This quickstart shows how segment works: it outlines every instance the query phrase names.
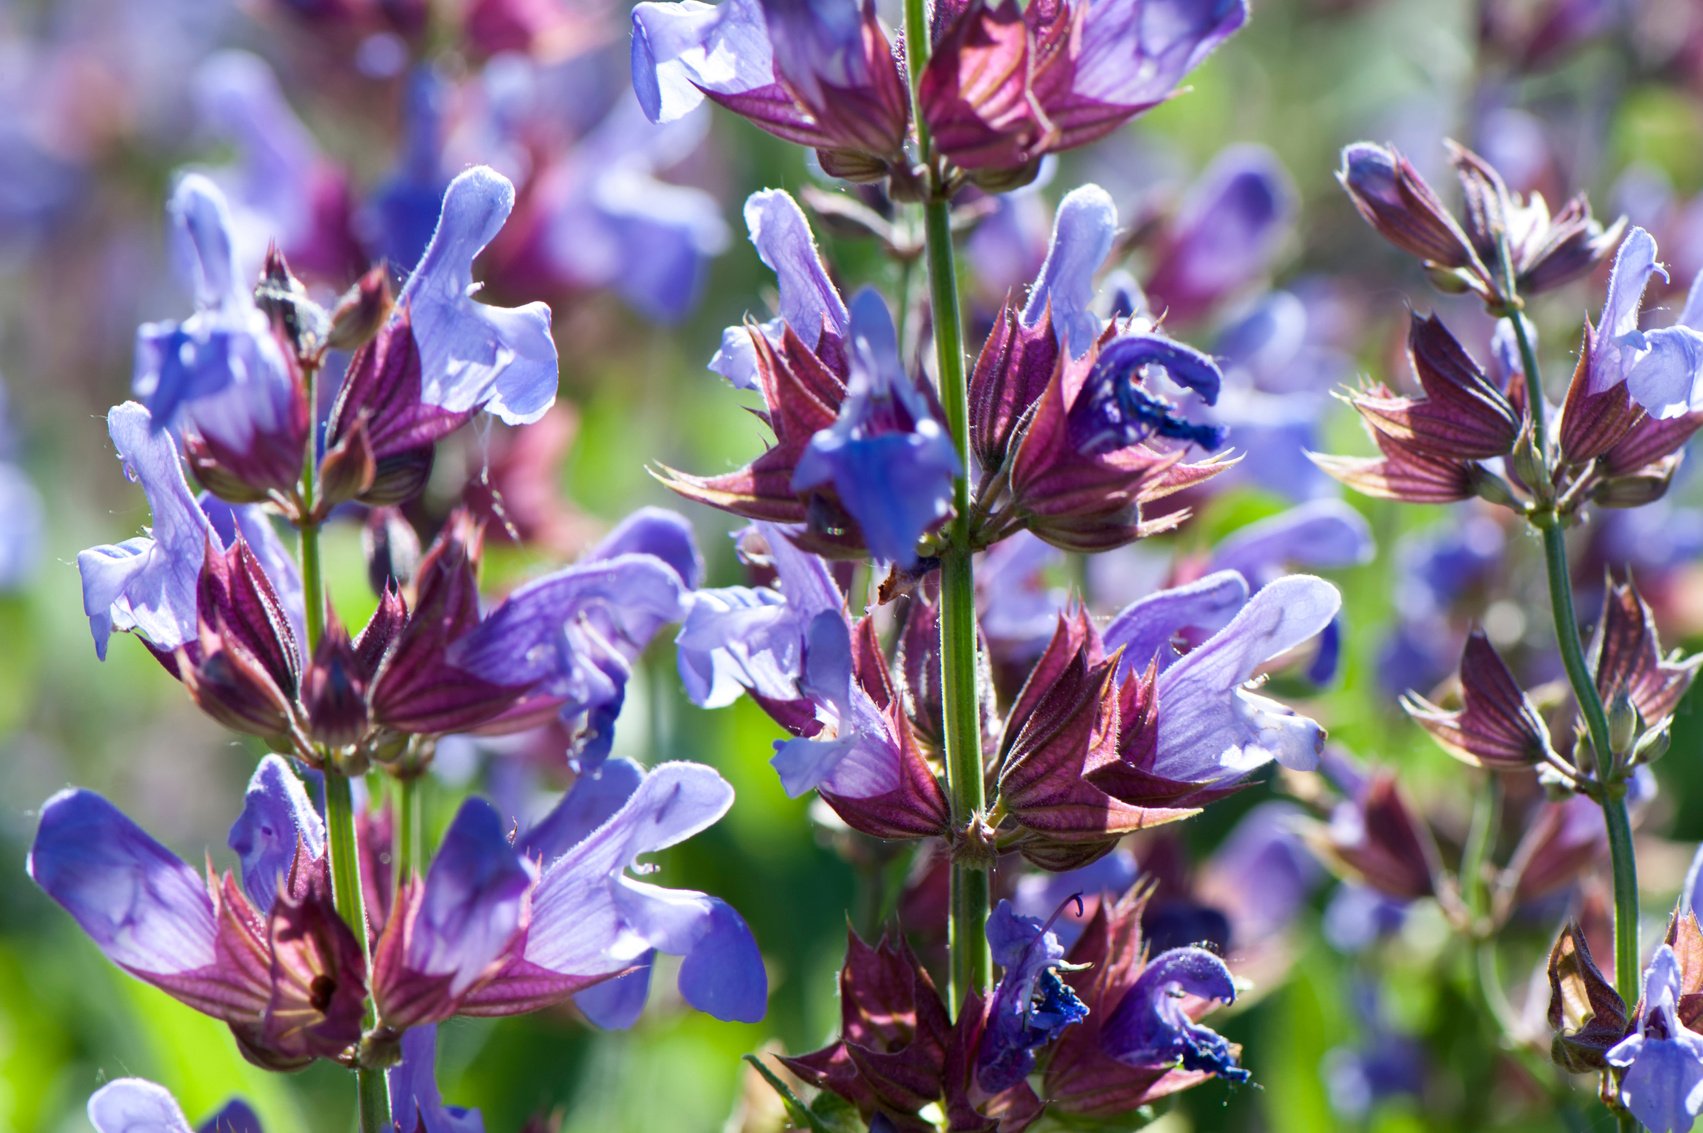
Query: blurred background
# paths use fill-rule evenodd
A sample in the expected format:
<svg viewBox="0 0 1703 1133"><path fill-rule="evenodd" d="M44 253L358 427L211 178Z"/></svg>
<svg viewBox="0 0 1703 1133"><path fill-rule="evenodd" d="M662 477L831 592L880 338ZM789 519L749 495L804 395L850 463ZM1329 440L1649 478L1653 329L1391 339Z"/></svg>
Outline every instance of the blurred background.
<svg viewBox="0 0 1703 1133"><path fill-rule="evenodd" d="M588 0L0 0L0 856L13 865L0 890L0 1129L83 1130L85 1099L105 1079L136 1074L169 1086L195 1121L240 1092L273 1130L345 1128L351 1084L334 1066L275 1076L245 1065L222 1027L121 974L22 873L38 805L65 784L97 787L191 863L223 841L259 752L200 715L140 645L122 640L98 663L80 608L76 552L138 533L147 507L113 458L101 416L127 395L136 324L188 310L167 252L163 204L179 170L206 169L227 189L252 263L274 239L317 293L335 294L372 262L412 265L429 234L444 184L465 163L491 162L521 186L516 216L476 270L497 301L549 300L563 358L561 408L527 435L487 425L464 433L410 519L426 538L473 474L476 500L513 530L493 537L484 577L492 593L566 560L634 506L672 503L646 464L712 472L744 464L763 444L749 401L704 368L725 326L770 313L773 282L746 241L740 203L763 186L882 205L814 173L797 151L727 114L704 112L666 129L644 122L627 87L628 7ZM1301 451L1371 451L1331 389L1365 374L1401 386L1407 309L1439 309L1481 358L1491 325L1476 309L1439 295L1365 227L1333 181L1340 147L1359 138L1396 143L1439 186L1446 181L1445 136L1478 148L1520 192L1589 193L1601 218L1625 213L1657 234L1674 283L1653 305L1676 309L1703 257L1703 8L1689 0L1254 0L1252 22L1191 79L1192 89L1003 199L982 201L964 252L978 325L1039 266L1056 198L1089 179L1111 191L1126 230L1118 263L1170 304L1174 334L1238 362L1230 444L1258 458L1191 503L1198 516L1178 533L1086 564L1051 563L1038 586L1085 585L1094 611L1109 614L1251 523L1339 494ZM552 1113L571 1131L778 1129L777 1110L740 1055L820 1047L837 1025L836 980L848 918L868 933L919 866L822 823L804 800L787 800L768 762L778 730L750 703L708 713L685 702L664 639L642 666L617 733L616 754L712 763L739 793L729 818L660 862L664 882L723 895L748 918L768 961L773 995L763 1024L725 1025L660 996L632 1032L599 1034L568 1011L507 1020L456 1020L439 1029L445 1099L480 1108L494 1132ZM1212 1082L1182 1098L1167 1130L1555 1129L1551 1096L1493 1049L1462 954L1440 914L1422 902L1375 917L1296 849L1297 906L1260 960L1253 990L1213 1025L1242 1045L1254 1087ZM1528 675L1550 675L1537 545L1478 505L1400 508L1354 498L1376 550L1308 563L1345 590L1340 667L1326 682L1289 684L1346 757L1395 770L1455 857L1480 773L1451 760L1399 711L1396 695L1447 679L1467 625L1480 621ZM1598 516L1579 537L1580 585L1598 594L1608 564L1630 564L1673 645L1703 632L1699 489L1685 478L1659 506ZM1647 910L1664 909L1703 830L1703 731L1685 710L1639 827ZM544 740L446 744L426 806L439 825L472 784L532 806L565 783L560 750ZM1132 849L1138 861L1211 863L1242 815L1281 792L1312 802L1308 783L1259 785ZM1569 904L1589 896L1576 879L1511 927L1498 953L1514 1010L1539 1020L1548 994L1528 987ZM1213 201L1215 160L1233 145L1277 188L1254 250ZM1553 394L1570 368L1582 317L1601 305L1600 276L1544 298L1536 311ZM918 282L874 242L818 220L826 257L845 288L873 281L894 297ZM331 587L347 623L373 607L358 517L330 534ZM740 581L724 516L686 505L718 586ZM1223 277L1179 281L1175 247L1194 231ZM1607 1127L1585 1081L1574 1084L1590 1129ZM1502 861L1523 831L1501 831Z"/></svg>

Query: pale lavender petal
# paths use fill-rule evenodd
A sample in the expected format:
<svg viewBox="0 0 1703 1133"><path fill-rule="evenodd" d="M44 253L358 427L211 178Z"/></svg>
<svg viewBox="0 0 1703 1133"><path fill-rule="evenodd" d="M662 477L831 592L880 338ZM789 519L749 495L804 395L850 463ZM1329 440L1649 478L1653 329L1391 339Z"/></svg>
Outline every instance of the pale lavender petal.
<svg viewBox="0 0 1703 1133"><path fill-rule="evenodd" d="M1601 393L1626 379L1633 366L1646 347L1646 339L1637 326L1644 292L1652 275L1660 275L1666 281L1667 273L1656 259L1656 243L1643 228L1633 228L1620 245L1611 268L1604 305L1596 331L1597 339L1589 361L1586 390L1593 394Z"/></svg>
<svg viewBox="0 0 1703 1133"><path fill-rule="evenodd" d="M1189 781L1211 781L1246 773L1274 758L1291 769L1306 770L1316 766L1324 732L1317 724L1276 702L1242 689L1261 665L1310 639L1331 623L1342 603L1336 587L1316 577L1297 575L1278 579L1256 592L1229 624L1166 671L1159 680L1158 771L1166 776Z"/></svg>
<svg viewBox="0 0 1703 1133"><path fill-rule="evenodd" d="M514 186L490 167L478 166L464 171L447 187L436 232L397 301L408 307L421 358L423 401L457 413L483 408L511 425L536 422L555 401L558 377L557 351L550 334L550 309L539 301L517 308L491 307L473 300L472 262L500 230L514 206Z"/></svg>
<svg viewBox="0 0 1703 1133"><path fill-rule="evenodd" d="M111 630L140 630L158 649L171 650L194 637L197 625L196 586L212 527L190 491L173 436L153 428L149 411L139 404L128 402L113 408L108 415L109 432L128 475L142 485L153 515L152 537L84 550L77 558L83 584L85 614L89 617L98 655L103 657Z"/></svg>
<svg viewBox="0 0 1703 1133"><path fill-rule="evenodd" d="M1235 571L1218 571L1186 585L1160 591L1129 605L1108 624L1101 637L1107 650L1125 649L1119 679L1133 672L1139 673L1157 658L1160 671L1170 668L1180 657L1169 642L1185 628L1213 632L1226 625L1247 602L1250 587L1244 577Z"/></svg>
<svg viewBox="0 0 1703 1133"><path fill-rule="evenodd" d="M178 1104L169 1091L154 1083L135 1078L123 1078L112 1081L91 1096L87 1105L88 1119L98 1133L194 1133Z"/></svg>
<svg viewBox="0 0 1703 1133"><path fill-rule="evenodd" d="M524 853L546 862L553 861L581 842L618 812L638 789L644 778L643 769L627 759L612 759L604 762L595 774L579 775L561 801L548 815L527 831L517 847Z"/></svg>
<svg viewBox="0 0 1703 1133"><path fill-rule="evenodd" d="M648 997L655 951L645 953L633 969L611 979L593 985L573 996L573 1002L595 1026L607 1030L624 1030L635 1024L642 1013Z"/></svg>
<svg viewBox="0 0 1703 1133"><path fill-rule="evenodd" d="M1095 275L1111 250L1117 226L1117 211L1107 191L1092 183L1073 190L1060 202L1045 263L1033 285L1020 318L1024 325L1033 326L1042 316L1050 303L1056 335L1074 357L1086 352L1101 332L1101 322L1092 309L1095 292Z"/></svg>
<svg viewBox="0 0 1703 1133"><path fill-rule="evenodd" d="M803 644L799 614L776 590L735 587L695 592L676 639L678 671L689 700L700 707L715 708L730 706L747 690L769 699L786 700L798 695L797 680L802 668Z"/></svg>
<svg viewBox="0 0 1703 1133"><path fill-rule="evenodd" d="M504 953L520 930L524 900L537 875L536 867L509 844L507 824L491 805L479 799L468 799L455 816L426 875L422 900L408 937L407 964L411 969L437 976L451 976L450 995L460 995Z"/></svg>
<svg viewBox="0 0 1703 1133"><path fill-rule="evenodd" d="M423 1128L424 1133L484 1133L483 1119L478 1111L443 1105L435 1076L436 1046L436 1025L413 1027L405 1032L401 1041L402 1061L386 1072L393 1126L401 1133L416 1133Z"/></svg>
<svg viewBox="0 0 1703 1133"><path fill-rule="evenodd" d="M299 779L285 760L275 754L264 758L249 781L243 810L228 834L227 845L240 857L243 886L256 908L264 913L273 908L281 880L290 873L300 847L311 861L323 858L326 850L326 829Z"/></svg>
<svg viewBox="0 0 1703 1133"><path fill-rule="evenodd" d="M194 871L99 795L85 790L65 790L46 802L27 864L28 873L46 893L67 910L111 960L139 975L175 975L207 967L215 963L215 920L206 884Z"/></svg>
<svg viewBox="0 0 1703 1133"><path fill-rule="evenodd" d="M1677 1038L1665 1039L1631 1036L1610 1050L1606 1056L1611 1065L1626 1067L1620 1082L1620 1100L1646 1128L1656 1133L1683 1133L1691 1128L1703 1104L1703 1038L1686 1030Z"/></svg>
<svg viewBox="0 0 1703 1133"><path fill-rule="evenodd" d="M625 879L615 890L616 903L631 930L646 939L658 951L683 957L677 985L686 1001L699 1010L726 1021L759 1022L767 1010L767 977L757 945L743 919L724 901L698 892L666 889Z"/></svg>
<svg viewBox="0 0 1703 1133"><path fill-rule="evenodd" d="M251 305L247 290L240 281L231 234L231 222L227 203L217 186L203 174L189 173L179 180L168 205L175 265L182 278L189 282L197 309L240 309Z"/></svg>
<svg viewBox="0 0 1703 1133"><path fill-rule="evenodd" d="M1664 419L1679 416L1696 408L1699 400L1699 382L1703 377L1703 334L1685 325L1649 331L1644 337L1647 349L1632 365L1626 376L1627 392L1652 415Z"/></svg>
<svg viewBox="0 0 1703 1133"><path fill-rule="evenodd" d="M653 122L669 122L699 106L705 90L721 94L739 94L774 82L774 62L766 20L758 0L729 0L719 5L683 0L679 3L638 3L632 13L631 79L640 105Z"/></svg>
<svg viewBox="0 0 1703 1133"><path fill-rule="evenodd" d="M545 866L533 895L532 918L525 948L525 959L554 972L583 975L613 974L637 962L651 947L644 937L626 930L611 888L638 855L664 849L694 835L719 819L733 803L733 790L712 768L690 763L663 763L650 772L625 804L597 829Z"/></svg>
<svg viewBox="0 0 1703 1133"><path fill-rule="evenodd" d="M750 237L763 263L776 273L779 296L779 319L763 324L763 333L773 343L779 344L785 327L790 327L808 347L817 348L824 330L844 339L850 332L850 315L822 260L806 217L790 194L782 190L765 190L752 194L745 203L744 214ZM756 388L756 361L744 327L731 327L724 335L722 347L709 366L739 388Z"/></svg>
<svg viewBox="0 0 1703 1133"><path fill-rule="evenodd" d="M646 554L656 557L671 567L687 589L695 588L701 582L704 567L691 524L679 512L657 507L643 507L624 519L585 555L585 561L605 560L626 554Z"/></svg>

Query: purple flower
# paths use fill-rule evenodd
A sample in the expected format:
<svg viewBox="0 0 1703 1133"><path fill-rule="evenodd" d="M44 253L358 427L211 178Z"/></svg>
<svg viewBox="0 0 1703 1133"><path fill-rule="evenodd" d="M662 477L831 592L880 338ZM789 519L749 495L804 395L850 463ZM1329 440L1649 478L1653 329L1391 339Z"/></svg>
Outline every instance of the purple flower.
<svg viewBox="0 0 1703 1133"><path fill-rule="evenodd" d="M391 1101L391 1121L397 1133L484 1133L483 1121L478 1111L443 1105L435 1077L434 1067L436 1051L435 1024L409 1029L401 1039L402 1060L386 1072Z"/></svg>
<svg viewBox="0 0 1703 1133"><path fill-rule="evenodd" d="M46 802L27 865L31 877L78 922L108 958L131 974L230 1026L246 1058L271 1069L295 1069L319 1057L335 1057L360 1037L366 987L361 945L334 910L323 840L300 782L277 755L265 757L251 782L244 814L232 830L231 843L244 859L242 886L227 876L204 880L98 794L84 790L65 790Z"/></svg>
<svg viewBox="0 0 1703 1133"><path fill-rule="evenodd" d="M779 296L779 314L759 328L770 343L779 348L785 330L790 327L806 346L820 355L830 352L823 339L844 340L850 335L850 315L821 258L805 216L793 198L783 190L766 190L750 195L743 210L750 237L763 263L776 273ZM744 325L725 329L721 346L708 367L728 379L737 389L757 388L756 350Z"/></svg>
<svg viewBox="0 0 1703 1133"><path fill-rule="evenodd" d="M1668 276L1655 258L1655 242L1644 229L1634 228L1615 257L1600 327L1593 328L1586 391L1597 394L1624 380L1631 397L1657 418L1675 418L1699 407L1698 381L1703 375L1703 273L1695 280L1675 326L1643 332L1638 329L1639 307L1644 289L1652 275Z"/></svg>
<svg viewBox="0 0 1703 1133"><path fill-rule="evenodd" d="M646 773L624 760L608 760L596 776L583 776L553 815L537 825L520 840L519 851L541 861L538 883L531 896L531 918L507 966L462 1009L469 1014L510 1014L542 987L577 990L648 963L656 950L683 957L678 986L688 1003L721 1019L753 1022L766 1010L767 981L758 949L742 919L725 902L699 892L666 889L627 877L627 868L639 866L638 857L677 844L719 820L733 802L733 789L711 768L687 763L665 763Z"/></svg>
<svg viewBox="0 0 1703 1133"><path fill-rule="evenodd" d="M526 900L537 878L537 867L509 843L508 826L491 805L479 799L467 799L456 814L422 882L412 886L401 901L405 911L386 931L374 956L374 993L388 1023L399 1028L435 1023L454 1014L463 998L502 967L526 922Z"/></svg>
<svg viewBox="0 0 1703 1133"><path fill-rule="evenodd" d="M842 597L824 561L794 546L782 528L757 523L754 530L766 541L780 589L732 588L697 592L677 640L680 673L689 697L704 708L730 705L742 689L756 696L797 738L778 742L773 764L791 798L818 788L851 798L872 798L898 786L902 755L892 723L852 672L851 633Z"/></svg>
<svg viewBox="0 0 1703 1133"><path fill-rule="evenodd" d="M642 3L633 8L632 78L639 104L654 123L678 119L708 97L783 139L817 148L824 170L856 181L883 177L890 165L903 166L909 110L908 92L873 4L847 0L733 0L714 6L693 0L677 3Z"/></svg>
<svg viewBox="0 0 1703 1133"><path fill-rule="evenodd" d="M88 1119L98 1133L262 1133L261 1125L252 1110L242 1101L232 1101L197 1129L192 1129L175 1099L165 1088L142 1079L122 1078L110 1082L90 1097L87 1108Z"/></svg>
<svg viewBox="0 0 1703 1133"><path fill-rule="evenodd" d="M1102 1045L1111 1057L1132 1066L1157 1068L1179 1066L1186 1070L1205 1071L1236 1081L1247 1081L1249 1072L1237 1065L1236 1055L1223 1037L1192 1020L1184 1009L1184 996L1233 1003L1236 995L1234 980L1221 959L1202 948L1190 947L1169 950L1153 957L1101 1028Z"/></svg>
<svg viewBox="0 0 1703 1133"><path fill-rule="evenodd" d="M1223 376L1209 355L1157 334L1130 334L1115 339L1103 348L1070 410L1067 431L1069 442L1081 453L1091 455L1125 449L1157 436L1212 450L1223 445L1223 431L1214 426L1195 424L1182 417L1168 400L1146 389L1137 378L1151 371L1163 372L1177 385L1198 394L1207 405L1215 403Z"/></svg>
<svg viewBox="0 0 1703 1133"><path fill-rule="evenodd" d="M1222 629L1247 604L1250 588L1245 578L1235 571L1219 571L1184 585L1158 591L1129 605L1109 622L1102 636L1106 650L1123 649L1119 677L1138 673L1152 663L1162 674L1182 657L1171 645L1173 638L1183 629L1211 633Z"/></svg>
<svg viewBox="0 0 1703 1133"><path fill-rule="evenodd" d="M996 963L1004 969L988 1006L988 1019L977 1056L977 1084L991 1095L1019 1084L1034 1069L1037 1051L1049 1044L1065 1028L1083 1020L1089 1011L1073 989L1058 975L1066 950L1047 922L1015 913L1009 901L1001 900L990 916L985 930Z"/></svg>
<svg viewBox="0 0 1703 1133"><path fill-rule="evenodd" d="M401 109L401 144L395 167L364 204L357 218L363 241L374 258L399 265L418 262L433 234L444 193L450 179L445 169L445 110L452 93L444 76L431 66L411 67L406 76Z"/></svg>
<svg viewBox="0 0 1703 1133"><path fill-rule="evenodd" d="M181 426L192 446L205 447L213 460L238 472L243 483L263 494L269 489L290 487L298 476L309 419L304 394L266 314L256 307L250 288L240 278L228 206L218 188L204 176L189 173L178 182L169 206L178 271L194 296L195 313L183 321L144 324L137 332L132 390L149 409L154 430Z"/></svg>
<svg viewBox="0 0 1703 1133"><path fill-rule="evenodd" d="M1244 0L1092 0L1027 7L979 2L961 4L940 32L920 85L919 104L939 150L994 189L1006 188L1029 173L1042 155L1088 144L1171 96L1178 82L1247 20Z"/></svg>
<svg viewBox="0 0 1703 1133"><path fill-rule="evenodd" d="M98 655L103 658L112 631L141 632L153 649L167 653L194 639L197 633L197 587L208 544L224 549L239 528L287 600L294 594L294 610L300 610L300 585L286 552L262 514L248 507L233 508L211 499L196 500L185 478L176 441L169 432L154 428L148 409L129 401L109 411L108 428L127 475L141 484L153 515L151 534L85 550L78 554L84 601Z"/></svg>
<svg viewBox="0 0 1703 1133"><path fill-rule="evenodd" d="M214 967L217 962L215 913L205 881L98 794L84 790L65 790L44 803L40 825L26 865L32 879L65 908L113 962L144 979L155 977L161 980Z"/></svg>
<svg viewBox="0 0 1703 1133"><path fill-rule="evenodd" d="M1648 1128L1658 1133L1690 1130L1703 1105L1703 1037L1680 1022L1676 1006L1683 990L1679 961L1672 947L1665 943L1660 946L1643 974L1641 1006L1634 1032L1606 1053L1607 1062L1621 1070L1619 1100Z"/></svg>
<svg viewBox="0 0 1703 1133"><path fill-rule="evenodd" d="M699 569L688 532L681 531L678 517L658 509L631 519L585 560L520 587L492 609L479 625L453 644L445 658L449 665L493 685L529 690L528 699L552 701L563 720L576 721L585 740L577 755L583 767L594 767L607 756L634 661L661 628L685 616L688 581L680 574L683 566L694 580ZM535 706L522 701L512 711L524 718ZM670 556L666 559L637 548L653 549Z"/></svg>
<svg viewBox="0 0 1703 1133"><path fill-rule="evenodd" d="M1117 210L1108 193L1097 185L1084 185L1067 194L1059 205L1045 262L1031 289L1020 319L1024 327L1034 327L1049 313L1060 344L1074 357L1083 355L1102 331L1102 321L1092 310L1096 291L1095 275L1111 250L1117 227Z"/></svg>
<svg viewBox="0 0 1703 1133"><path fill-rule="evenodd" d="M893 322L883 299L872 289L864 289L852 300L850 370L846 398L834 425L815 434L806 447L791 480L795 492L831 484L841 504L857 522L872 557L902 566L915 564L917 540L948 513L954 477L964 469L948 434L934 414L925 394L904 371Z"/></svg>
<svg viewBox="0 0 1703 1133"><path fill-rule="evenodd" d="M1190 321L1266 272L1291 225L1296 208L1295 188L1271 151L1255 144L1229 147L1216 158L1190 190L1183 207L1167 235L1156 265L1144 282L1154 308L1173 320Z"/></svg>
<svg viewBox="0 0 1703 1133"><path fill-rule="evenodd" d="M1316 767L1325 732L1316 722L1244 688L1259 667L1318 634L1334 619L1342 600L1332 584L1311 576L1297 575L1279 579L1258 590L1226 626L1159 676L1158 768L1168 777L1201 781L1238 777L1274 759L1290 769L1309 770Z"/></svg>
<svg viewBox="0 0 1703 1133"><path fill-rule="evenodd" d="M345 180L322 156L316 141L292 110L269 66L258 56L242 51L223 51L209 58L195 73L194 85L199 114L215 138L235 148L235 164L210 172L230 202L237 262L252 273L264 262L269 246L276 244L298 271L340 286L366 265L347 228L348 192Z"/></svg>
<svg viewBox="0 0 1703 1133"><path fill-rule="evenodd" d="M472 262L495 236L514 207L514 185L490 168L478 165L459 174L446 189L436 231L398 299L399 308L406 308L419 354L422 402L452 413L468 413L483 408L512 426L537 421L555 401L558 376L557 352L550 334L550 310L540 301L517 308L498 308L473 301Z"/></svg>
<svg viewBox="0 0 1703 1133"><path fill-rule="evenodd" d="M262 760L246 789L244 809L228 834L227 844L240 858L243 886L258 909L271 909L281 887L302 855L311 860L322 860L326 853L326 827L289 766L276 756Z"/></svg>

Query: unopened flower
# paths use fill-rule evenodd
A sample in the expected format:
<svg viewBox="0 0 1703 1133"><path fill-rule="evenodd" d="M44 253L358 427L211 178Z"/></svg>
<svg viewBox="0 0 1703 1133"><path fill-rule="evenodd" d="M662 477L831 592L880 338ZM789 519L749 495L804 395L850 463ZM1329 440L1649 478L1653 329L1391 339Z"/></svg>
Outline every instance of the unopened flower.
<svg viewBox="0 0 1703 1133"><path fill-rule="evenodd" d="M1411 502L1446 502L1470 497L1489 476L1478 462L1511 454L1520 436L1524 415L1435 316L1423 319L1416 315L1411 320L1408 343L1410 364L1426 396L1422 398L1401 397L1379 384L1349 395L1348 401L1358 411L1383 455L1375 459L1313 455L1312 459L1331 476L1365 494Z"/></svg>
<svg viewBox="0 0 1703 1133"><path fill-rule="evenodd" d="M1552 216L1544 199L1535 193L1526 199L1512 193L1492 166L1472 152L1450 142L1451 158L1466 200L1461 219L1457 219L1407 159L1392 147L1360 142L1345 148L1338 178L1367 222L1395 246L1417 258L1452 290L1470 290L1498 313L1512 295L1528 295L1557 287L1587 272L1608 255L1619 237L1621 222L1604 231L1581 194Z"/></svg>

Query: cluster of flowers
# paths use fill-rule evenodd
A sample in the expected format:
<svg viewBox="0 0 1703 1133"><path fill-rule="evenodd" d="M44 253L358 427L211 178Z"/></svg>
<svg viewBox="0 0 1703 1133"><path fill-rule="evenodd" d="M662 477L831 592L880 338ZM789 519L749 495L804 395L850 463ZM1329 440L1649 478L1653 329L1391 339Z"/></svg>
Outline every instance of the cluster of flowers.
<svg viewBox="0 0 1703 1133"><path fill-rule="evenodd" d="M180 180L170 209L198 307L187 320L146 325L137 333L137 396L109 413L110 435L128 475L142 486L154 515L150 533L80 554L86 613L102 656L114 631L134 634L209 716L268 745L228 841L241 870L202 878L97 793L68 789L45 803L28 870L118 966L228 1025L246 1058L269 1069L292 1069L322 1058L389 1074L395 1111L439 1106L431 1078L431 1027L452 1016L524 1013L570 999L599 1025L630 1026L643 1008L655 953L683 956L678 985L688 1003L724 1019L756 1020L766 1011L766 975L754 940L737 912L716 897L635 880L639 860L708 828L733 805L733 789L708 766L610 759L612 732L634 659L659 630L683 616L702 569L688 525L668 511L638 512L575 564L525 584L487 608L477 591L480 525L456 512L414 566L387 575L373 617L352 637L326 601L312 540L338 507L386 508L414 498L431 468L434 444L482 411L518 425L539 418L554 401L558 367L547 307L489 307L472 299L471 263L509 217L514 189L490 168L474 167L450 183L434 237L393 304L384 275L370 272L329 313L312 302L276 252L253 293L239 282L228 211L216 187L194 174ZM559 719L570 724L576 780L556 808L517 836L508 817L477 797L460 805L428 867L407 867L391 810L368 809L339 832L332 795L374 767L405 783L424 773L445 734L512 731ZM90 1105L96 1116L169 1105L146 1088L112 1086ZM323 433L310 410L318 378L351 348ZM301 570L278 536L279 517L303 531ZM310 780L323 785L325 815L309 797Z"/></svg>
<svg viewBox="0 0 1703 1133"><path fill-rule="evenodd" d="M1647 764L1667 751L1674 716L1703 659L1663 650L1652 611L1630 576L1609 579L1589 642L1579 636L1563 531L1587 521L1590 508L1633 509L1659 501L1672 482L1686 443L1703 421L1703 274L1672 326L1641 329L1640 305L1652 277L1667 279L1650 233L1618 223L1604 231L1581 196L1552 216L1541 196L1519 197L1484 159L1458 145L1450 150L1465 206L1457 218L1407 159L1391 148L1362 144L1346 149L1340 179L1363 217L1386 240L1420 261L1441 289L1475 295L1497 320L1489 369L1476 362L1437 316L1412 316L1408 356L1423 396L1401 396L1378 384L1348 394L1381 453L1377 458L1316 457L1322 468L1361 492L1404 502L1443 503L1479 496L1512 512L1542 533L1556 630L1571 697L1525 686L1481 628L1468 633L1457 672L1440 703L1411 691L1402 706L1449 753L1502 779L1529 775L1564 800L1528 802L1519 841L1483 900L1488 862L1464 860L1456 879L1443 873L1433 831L1386 775L1370 784L1318 840L1343 869L1392 901L1439 898L1462 934L1483 942L1524 908L1572 883L1602 856L1604 820L1615 871L1614 945L1619 989L1596 966L1588 938L1605 927L1589 904L1562 931L1548 959L1550 1054L1567 1072L1600 1074L1602 1097L1653 1130L1689 1129L1703 1107L1703 1046L1685 999L1697 985L1698 928L1691 907L1696 865L1663 942L1638 983L1637 901L1627 803L1648 796ZM1524 299L1587 273L1613 253L1602 315L1584 326L1578 359L1558 414L1549 416Z"/></svg>

